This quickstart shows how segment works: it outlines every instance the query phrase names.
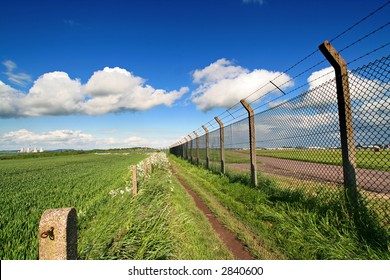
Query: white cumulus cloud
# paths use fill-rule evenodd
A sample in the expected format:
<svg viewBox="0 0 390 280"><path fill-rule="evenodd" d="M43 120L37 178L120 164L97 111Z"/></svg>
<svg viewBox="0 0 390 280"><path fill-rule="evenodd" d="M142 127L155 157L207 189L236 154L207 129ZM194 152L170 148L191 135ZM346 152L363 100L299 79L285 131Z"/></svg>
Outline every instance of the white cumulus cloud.
<svg viewBox="0 0 390 280"><path fill-rule="evenodd" d="M178 91L169 92L159 89L155 89L149 85L145 85L145 80L132 74L126 70L117 67L113 68L106 67L101 71L95 72L84 87L85 92L91 97L85 103L83 109L88 114L101 114L123 110L147 110L159 105L172 106L173 103L189 90L185 86Z"/></svg>
<svg viewBox="0 0 390 280"><path fill-rule="evenodd" d="M64 115L77 114L98 115L126 110L139 111L147 110L159 105L172 106L174 102L182 97L189 90L185 86L178 90L168 91L161 89L156 89L151 86L146 84L143 78L135 76L127 70L118 67L112 68L107 67L100 71L96 71L90 78L87 83L83 85L79 79L71 79L67 73L58 71L46 73L37 79L27 93L19 91L0 81L0 118L41 116L48 115ZM9 62L8 68L12 71L14 66Z"/></svg>
<svg viewBox="0 0 390 280"><path fill-rule="evenodd" d="M52 73L47 73L37 79L27 95L19 101L20 105L23 109L23 116L30 116L53 115L64 115L78 113L81 111L81 104L84 99L83 93L81 91L81 84L78 79L73 80L64 72L50 72Z"/></svg>
<svg viewBox="0 0 390 280"><path fill-rule="evenodd" d="M216 61L203 69L194 71L193 74L193 82L199 85L197 89L192 93L191 97L192 101L196 104L197 108L203 111L207 111L214 108L225 108L230 107L249 95L255 91L258 91L250 97L247 101L251 101L277 89L268 81L272 81L282 89L288 88L293 85L290 77L285 73L269 71L264 69L256 69L252 71L240 66L235 66L232 61L223 58Z"/></svg>

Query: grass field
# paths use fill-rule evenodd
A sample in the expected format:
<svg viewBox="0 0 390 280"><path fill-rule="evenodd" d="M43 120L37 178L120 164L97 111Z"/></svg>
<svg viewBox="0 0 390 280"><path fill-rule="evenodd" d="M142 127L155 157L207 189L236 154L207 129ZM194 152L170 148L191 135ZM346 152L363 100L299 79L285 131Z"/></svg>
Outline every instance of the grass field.
<svg viewBox="0 0 390 280"><path fill-rule="evenodd" d="M41 216L46 209L68 207L76 207L78 219L78 259L232 259L231 254L221 242L205 218L196 207L192 199L172 176L167 166L154 161L153 174L139 182L139 192L135 200L131 194L131 176L129 170L129 166L137 163L142 171L144 164L138 163L148 155L136 153L114 154L104 153L102 154L75 154L37 158L11 159L0 161L0 189L2 193L0 197L0 259L38 259L38 224Z"/></svg>
<svg viewBox="0 0 390 280"><path fill-rule="evenodd" d="M109 192L120 187L124 188L129 178L128 167L146 157L143 153L129 156L121 155L106 155L84 154L67 156L6 160L0 161L0 187L2 194L0 198L0 219L1 229L0 242L2 249L0 259L37 259L38 251L37 225L42 214L46 209L68 207L75 207L78 213L81 240L83 238L83 231L96 215L100 215L102 209L109 201L110 197ZM81 242L78 248L83 251L86 244Z"/></svg>
<svg viewBox="0 0 390 280"><path fill-rule="evenodd" d="M264 156L287 159L302 161L319 163L335 165L342 165L342 159L341 150L328 150L306 149L296 149L292 150L257 150L256 152L257 156ZM383 150L376 152L369 150L357 150L356 159L357 167L361 168L379 170L386 171L390 171L390 150ZM239 150L240 153L248 154L250 152L247 150Z"/></svg>

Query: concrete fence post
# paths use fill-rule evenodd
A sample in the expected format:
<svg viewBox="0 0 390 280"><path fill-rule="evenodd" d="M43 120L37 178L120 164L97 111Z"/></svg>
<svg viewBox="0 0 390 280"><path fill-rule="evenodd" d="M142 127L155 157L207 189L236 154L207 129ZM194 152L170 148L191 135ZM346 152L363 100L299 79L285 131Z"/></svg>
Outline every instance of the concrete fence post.
<svg viewBox="0 0 390 280"><path fill-rule="evenodd" d="M203 125L202 126L202 127L205 131L206 135L205 133L206 140L205 142L206 148L206 168L209 169L210 162L209 155L209 132L207 128Z"/></svg>
<svg viewBox="0 0 390 280"><path fill-rule="evenodd" d="M224 144L224 125L221 120L220 121L218 117L215 117L215 119L219 125L220 127L220 155L221 169L221 173L224 174L225 174L225 161Z"/></svg>
<svg viewBox="0 0 390 280"><path fill-rule="evenodd" d="M41 217L39 225L39 260L77 260L77 216L75 208L59 208L57 209L49 209L45 211Z"/></svg>
<svg viewBox="0 0 390 280"><path fill-rule="evenodd" d="M148 159L144 159L143 162L144 174L145 178L148 172L147 163L148 165L147 160Z"/></svg>
<svg viewBox="0 0 390 280"><path fill-rule="evenodd" d="M192 164L193 158L193 154L192 152L193 148L193 143L192 138L189 134L188 136L190 139L190 145L189 149L190 153L190 161Z"/></svg>
<svg viewBox="0 0 390 280"><path fill-rule="evenodd" d="M188 143L189 139L188 141L186 136L185 138L185 142L186 141L184 144L185 154L185 159L189 160L188 159Z"/></svg>
<svg viewBox="0 0 390 280"><path fill-rule="evenodd" d="M319 46L320 50L335 70L337 94L339 118L340 132L343 165L344 185L346 192L348 202L354 207L357 203L356 167L356 165L353 123L350 92L349 90L348 73L347 66L345 61L331 44L327 41Z"/></svg>
<svg viewBox="0 0 390 280"><path fill-rule="evenodd" d="M250 150L250 157L251 177L251 185L255 187L259 186L258 185L257 178L257 174L256 153L256 146L255 131L254 116L254 112L253 110L247 102L243 99L240 102L248 112L249 126L249 130Z"/></svg>
<svg viewBox="0 0 390 280"><path fill-rule="evenodd" d="M134 198L137 194L137 166L135 165L133 165L132 170L132 194Z"/></svg>
<svg viewBox="0 0 390 280"><path fill-rule="evenodd" d="M196 138L195 137L196 145L196 164L199 165L199 137L198 135L195 131L193 132Z"/></svg>

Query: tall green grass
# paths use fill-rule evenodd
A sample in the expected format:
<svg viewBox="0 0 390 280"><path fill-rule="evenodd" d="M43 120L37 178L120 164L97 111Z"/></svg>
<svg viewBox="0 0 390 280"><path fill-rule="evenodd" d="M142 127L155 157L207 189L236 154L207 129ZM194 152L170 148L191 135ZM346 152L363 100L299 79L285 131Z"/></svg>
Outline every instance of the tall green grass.
<svg viewBox="0 0 390 280"><path fill-rule="evenodd" d="M365 217L361 217L361 224L351 218L344 203L343 193L339 192L327 193L328 199L317 199L306 195L305 191L281 188L276 180L259 176L259 189L254 189L249 187L247 174L242 175L236 174L230 177L216 174L208 170L198 168L175 157L171 157L174 166L180 170L180 174L199 192L203 192L205 197L213 197L249 228L258 241L269 249L273 249L288 259L389 259L389 232L378 227L375 222L371 223L372 228L366 227L362 231L362 224L368 221ZM218 207L208 206L218 211ZM253 252L254 255L260 255Z"/></svg>

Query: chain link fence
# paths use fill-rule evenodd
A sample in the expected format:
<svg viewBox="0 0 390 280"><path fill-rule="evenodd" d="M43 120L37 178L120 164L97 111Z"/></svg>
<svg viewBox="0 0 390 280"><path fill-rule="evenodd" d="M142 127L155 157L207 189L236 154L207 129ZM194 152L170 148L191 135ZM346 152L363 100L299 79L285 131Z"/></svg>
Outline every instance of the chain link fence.
<svg viewBox="0 0 390 280"><path fill-rule="evenodd" d="M271 107L255 115L256 163L260 183L266 180L274 182L272 187L299 194L307 199L330 200L339 201L346 198L344 190L349 187L345 185L340 132L340 120L336 81L333 70L329 67L318 79L318 86L310 87L307 91L279 104L273 103ZM354 148L349 151L353 162L353 170L359 207L363 205L371 217L389 230L390 225L390 66L390 55L352 71L348 72L350 99L353 121L353 131L348 131L353 134ZM219 171L230 173L250 173L250 147L248 117L222 128L216 129L208 134L209 140L207 144L206 134L171 148L171 153L190 159L196 164L199 153L199 163ZM259 184L265 191L269 191L266 184ZM219 135L223 128L223 138ZM198 141L198 152L196 148L196 141Z"/></svg>

